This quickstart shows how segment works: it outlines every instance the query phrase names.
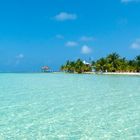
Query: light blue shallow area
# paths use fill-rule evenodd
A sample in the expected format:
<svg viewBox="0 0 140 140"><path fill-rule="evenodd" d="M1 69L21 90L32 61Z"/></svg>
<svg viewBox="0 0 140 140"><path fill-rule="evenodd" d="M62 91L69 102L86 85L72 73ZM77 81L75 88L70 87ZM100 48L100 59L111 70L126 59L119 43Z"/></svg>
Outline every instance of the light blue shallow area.
<svg viewBox="0 0 140 140"><path fill-rule="evenodd" d="M0 74L0 140L140 140L140 76L128 76L94 75L84 75L62 74Z"/></svg>

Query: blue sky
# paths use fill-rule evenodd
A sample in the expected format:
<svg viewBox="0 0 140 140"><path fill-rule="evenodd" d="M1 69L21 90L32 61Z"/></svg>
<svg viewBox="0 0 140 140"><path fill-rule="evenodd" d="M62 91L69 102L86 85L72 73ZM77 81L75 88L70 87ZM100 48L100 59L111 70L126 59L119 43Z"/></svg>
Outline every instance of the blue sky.
<svg viewBox="0 0 140 140"><path fill-rule="evenodd" d="M60 65L64 63L67 59L74 60L80 58L87 60L91 58L95 60L112 52L116 52L125 57L131 59L140 54L140 0L21 0L23 1L15 0L5 0L0 2L0 72L23 71L38 71L42 65L47 65L54 69L58 69Z"/></svg>

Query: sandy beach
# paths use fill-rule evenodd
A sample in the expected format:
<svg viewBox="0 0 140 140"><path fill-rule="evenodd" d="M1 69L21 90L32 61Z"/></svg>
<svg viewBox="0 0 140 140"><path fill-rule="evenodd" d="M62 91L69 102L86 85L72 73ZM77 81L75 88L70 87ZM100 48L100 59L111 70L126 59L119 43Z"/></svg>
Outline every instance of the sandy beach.
<svg viewBox="0 0 140 140"><path fill-rule="evenodd" d="M135 73L131 72L133 73L127 72L106 72L102 73L90 72L85 72L85 74L97 74L110 75L135 75L140 76L140 73Z"/></svg>

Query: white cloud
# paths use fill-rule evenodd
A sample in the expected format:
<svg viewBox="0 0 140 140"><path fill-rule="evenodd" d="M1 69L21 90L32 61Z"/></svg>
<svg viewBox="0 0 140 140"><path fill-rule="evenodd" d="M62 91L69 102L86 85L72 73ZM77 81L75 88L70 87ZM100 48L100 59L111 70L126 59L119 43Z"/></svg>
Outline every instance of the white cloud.
<svg viewBox="0 0 140 140"><path fill-rule="evenodd" d="M126 3L135 2L140 2L140 0L121 0L122 3Z"/></svg>
<svg viewBox="0 0 140 140"><path fill-rule="evenodd" d="M66 46L71 47L79 46L78 45L78 43L74 41L68 41L66 44Z"/></svg>
<svg viewBox="0 0 140 140"><path fill-rule="evenodd" d="M131 48L136 50L140 50L140 39L136 39L131 45Z"/></svg>
<svg viewBox="0 0 140 140"><path fill-rule="evenodd" d="M90 36L83 36L79 39L82 41L88 42L89 41L94 41L96 39L94 37Z"/></svg>
<svg viewBox="0 0 140 140"><path fill-rule="evenodd" d="M72 14L64 12L62 12L60 13L53 18L57 20L57 21L61 21L72 20L76 20L77 19L77 15L76 14Z"/></svg>
<svg viewBox="0 0 140 140"><path fill-rule="evenodd" d="M82 45L81 52L81 53L85 54L89 54L93 51L92 50L89 46L85 45L83 47Z"/></svg>

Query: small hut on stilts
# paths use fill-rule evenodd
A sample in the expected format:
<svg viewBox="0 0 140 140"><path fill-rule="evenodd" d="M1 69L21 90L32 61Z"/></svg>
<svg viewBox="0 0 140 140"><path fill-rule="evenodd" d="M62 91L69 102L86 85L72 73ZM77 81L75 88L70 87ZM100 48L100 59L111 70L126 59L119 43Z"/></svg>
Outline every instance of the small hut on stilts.
<svg viewBox="0 0 140 140"><path fill-rule="evenodd" d="M42 72L49 73L50 72L50 68L47 66L43 66L41 69Z"/></svg>

